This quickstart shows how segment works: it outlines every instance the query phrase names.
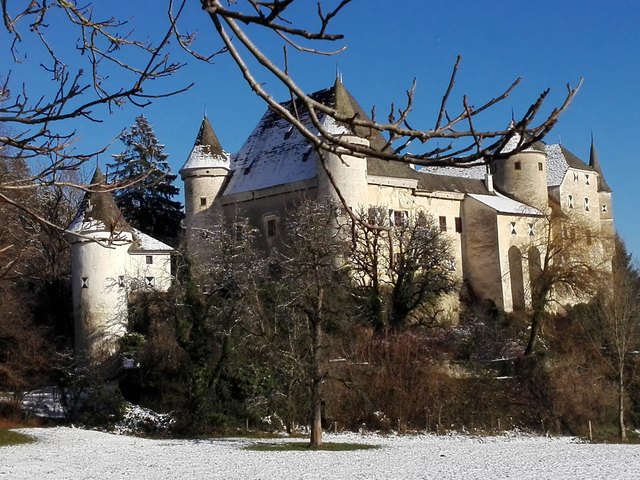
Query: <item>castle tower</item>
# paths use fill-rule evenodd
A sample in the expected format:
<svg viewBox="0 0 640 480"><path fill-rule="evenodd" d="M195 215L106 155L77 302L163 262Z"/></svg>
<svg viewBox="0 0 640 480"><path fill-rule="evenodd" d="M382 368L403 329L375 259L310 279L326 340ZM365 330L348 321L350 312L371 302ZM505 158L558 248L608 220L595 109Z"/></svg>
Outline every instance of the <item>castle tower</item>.
<svg viewBox="0 0 640 480"><path fill-rule="evenodd" d="M590 150L590 160L589 165L598 175L598 180L597 184L600 209L601 232L604 237L611 241L611 245L613 245L614 228L612 210L612 191L605 178L602 172L598 154L595 145L594 140L592 135Z"/></svg>
<svg viewBox="0 0 640 480"><path fill-rule="evenodd" d="M325 170L329 172L337 188L350 208L355 211L358 207L367 205L367 159L351 155L338 155L324 152L324 168L319 158L317 163L318 183L318 198L330 198L334 203L341 204L338 195ZM332 107L340 114L350 117L358 117L364 119L368 117L346 89L338 77L332 89L332 96L329 100ZM352 144L369 147L371 143L365 132L360 131L352 132L344 125L337 123L332 117L326 116L322 119L324 128L329 132Z"/></svg>
<svg viewBox="0 0 640 480"><path fill-rule="evenodd" d="M515 199L544 211L548 205L547 168L547 159L544 147L541 143L535 143L529 147L503 160L496 161L494 165L494 185L496 189ZM522 137L517 132L504 147L502 152L508 152L516 148Z"/></svg>
<svg viewBox="0 0 640 480"><path fill-rule="evenodd" d="M123 217L106 185L106 181L98 167L91 181L91 191L86 193L75 218L66 230L72 251L72 291L74 315L75 344L77 354L85 356L91 363L102 363L107 360L117 351L119 339L126 333L127 323L127 297L125 281L128 250L132 241L132 228Z"/></svg>
<svg viewBox="0 0 640 480"><path fill-rule="evenodd" d="M229 155L222 149L219 141L206 115L205 115L199 130L192 150L187 160L179 172L185 185L185 205L186 215L185 222L188 247L194 235L193 229L207 225L207 219L218 207L216 200L224 188L231 172Z"/></svg>

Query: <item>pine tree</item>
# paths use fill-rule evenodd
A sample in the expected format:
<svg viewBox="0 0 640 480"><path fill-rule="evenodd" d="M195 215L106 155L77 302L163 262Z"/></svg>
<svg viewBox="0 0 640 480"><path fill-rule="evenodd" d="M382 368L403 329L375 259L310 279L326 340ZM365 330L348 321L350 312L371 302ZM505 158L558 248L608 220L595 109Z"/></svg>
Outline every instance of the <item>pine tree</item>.
<svg viewBox="0 0 640 480"><path fill-rule="evenodd" d="M172 174L167 160L168 156L164 151L164 145L159 143L151 126L144 115L139 115L131 129L122 133L120 138L126 149L120 154L113 155L114 163L108 165L109 169L108 178L110 182L125 185L122 189L115 191L115 199L122 213L132 226L149 235L171 244L175 244L180 231L180 224L184 216L181 203L171 199L180 192L173 184L177 176Z"/></svg>

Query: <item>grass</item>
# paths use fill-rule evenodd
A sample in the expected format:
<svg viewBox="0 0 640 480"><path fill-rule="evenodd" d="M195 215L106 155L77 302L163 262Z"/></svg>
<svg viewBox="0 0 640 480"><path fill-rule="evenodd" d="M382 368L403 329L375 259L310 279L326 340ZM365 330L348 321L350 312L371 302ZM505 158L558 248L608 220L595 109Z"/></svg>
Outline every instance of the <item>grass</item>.
<svg viewBox="0 0 640 480"><path fill-rule="evenodd" d="M270 451L347 451L366 450L379 448L379 446L375 445L356 443L339 443L335 442L325 443L319 447L312 447L309 443L303 442L274 442L270 443L264 442L259 442L245 447L245 450L269 452Z"/></svg>
<svg viewBox="0 0 640 480"><path fill-rule="evenodd" d="M35 442L35 439L32 437L21 433L10 430L4 429L0 429L0 447L24 444Z"/></svg>

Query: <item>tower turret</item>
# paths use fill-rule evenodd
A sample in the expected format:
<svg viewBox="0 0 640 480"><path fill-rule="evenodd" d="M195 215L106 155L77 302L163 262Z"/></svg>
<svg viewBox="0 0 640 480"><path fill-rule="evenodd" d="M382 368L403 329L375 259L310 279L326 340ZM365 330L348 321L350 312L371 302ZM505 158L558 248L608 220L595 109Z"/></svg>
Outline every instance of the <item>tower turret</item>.
<svg viewBox="0 0 640 480"><path fill-rule="evenodd" d="M338 189L349 207L354 210L367 204L367 159L351 155L340 155L324 153L324 165L331 175ZM364 112L344 86L338 77L332 89L332 96L329 100L332 106L339 114L352 118L357 116L364 119L368 118ZM354 145L370 146L371 142L366 136L364 132L352 132L344 125L338 123L331 116L325 116L322 120L325 130L339 137L343 140ZM319 198L325 197L339 203L336 190L331 183L320 158L318 160L317 170L318 174L318 192Z"/></svg>
<svg viewBox="0 0 640 480"><path fill-rule="evenodd" d="M76 352L84 356L91 362L102 363L116 352L119 339L126 333L127 323L127 295L125 281L128 250L132 241L132 228L123 217L106 185L105 178L98 167L91 181L91 191L86 193L76 216L67 229L67 234L72 250L72 289L74 316Z"/></svg>
<svg viewBox="0 0 640 480"><path fill-rule="evenodd" d="M514 154L503 160L496 161L493 168L495 174L494 181L495 188L513 198L544 211L548 205L547 168L547 157L542 143L537 142L526 149ZM517 132L502 150L508 152L514 150L521 140L521 136Z"/></svg>
<svg viewBox="0 0 640 480"><path fill-rule="evenodd" d="M598 154L595 145L594 140L592 135L590 150L590 160L589 165L598 175L598 182L597 182L600 211L601 231L604 237L608 237L612 243L614 232L612 209L612 190L606 181L602 171Z"/></svg>
<svg viewBox="0 0 640 480"><path fill-rule="evenodd" d="M185 204L186 216L185 220L187 244L190 244L193 237L193 229L207 224L207 219L218 207L215 200L223 191L231 172L230 161L230 155L223 150L217 137L206 115L205 115L199 130L192 150L187 160L179 172L185 185Z"/></svg>

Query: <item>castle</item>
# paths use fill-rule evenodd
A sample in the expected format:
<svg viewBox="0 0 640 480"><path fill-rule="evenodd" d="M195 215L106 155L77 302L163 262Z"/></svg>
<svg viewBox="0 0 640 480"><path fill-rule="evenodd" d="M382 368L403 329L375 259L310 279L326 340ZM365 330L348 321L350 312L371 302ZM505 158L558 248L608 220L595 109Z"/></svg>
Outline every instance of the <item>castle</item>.
<svg viewBox="0 0 640 480"><path fill-rule="evenodd" d="M423 212L432 216L439 228L449 236L454 254L456 276L467 283L478 298L491 300L505 311L524 309L531 303L529 280L544 253L540 238L546 230L544 221L552 210L567 218L577 218L581 229L589 235L593 261L610 261L610 254L603 239L613 236L611 190L604 179L597 153L592 142L589 164L583 162L561 145L538 143L491 165L460 169L452 167L415 168L404 163L352 156L327 154L325 162L347 206L355 211L372 206L385 206L391 218ZM288 208L301 196L313 199L336 198L336 194L316 152L298 130L271 110L267 111L237 154L231 155L224 151L208 119L204 117L191 153L179 172L185 187L185 224L188 252L195 257L202 253L198 238L221 215L233 215L240 209L261 233L265 248L271 248L286 228L283 219ZM74 300L79 318L92 318L92 323L110 320L91 303L99 301L82 290L88 267L112 280L133 271L144 280L147 276L144 262L130 260L136 256L169 255L169 250L159 246L148 249L132 249L140 235L123 224L115 226L131 242L131 246L114 246L111 253L81 239L74 243ZM312 94L314 99L349 117L368 117L339 79L332 87ZM341 135L342 140L379 149L387 142L380 136L348 131L328 116L319 119L327 130ZM110 243L112 238L106 230L90 230L83 224L75 232ZM100 278L98 288L104 288L104 304L123 302L123 298L111 292ZM521 137L515 135L502 151L511 152ZM458 302L454 300L446 305L452 315L457 315ZM112 215L97 218L104 226L115 220ZM109 255L122 257L118 263L106 260ZM301 111L301 121L309 125L309 119ZM163 270L163 282L168 281L168 270ZM291 101L282 105L292 109Z"/></svg>

